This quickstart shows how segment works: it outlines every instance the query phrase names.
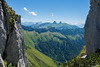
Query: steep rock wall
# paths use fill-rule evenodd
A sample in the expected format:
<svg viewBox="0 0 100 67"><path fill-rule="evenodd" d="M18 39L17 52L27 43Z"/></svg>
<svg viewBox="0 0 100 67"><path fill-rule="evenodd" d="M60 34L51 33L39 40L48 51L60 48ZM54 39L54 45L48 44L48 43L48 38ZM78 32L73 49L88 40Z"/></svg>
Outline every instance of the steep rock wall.
<svg viewBox="0 0 100 67"><path fill-rule="evenodd" d="M84 34L86 46L86 51L87 55L88 55L94 52L98 49L100 49L100 0L90 0L90 10L88 15L87 18L85 25L85 36Z"/></svg>
<svg viewBox="0 0 100 67"><path fill-rule="evenodd" d="M28 62L27 57L25 51L25 46L24 39L21 26L21 16L16 14L14 10L12 10L12 8L8 6L6 2L4 1L6 0L0 0L0 53L3 59L4 60L8 62L9 63L14 63L12 64L17 65L23 67L28 67Z"/></svg>

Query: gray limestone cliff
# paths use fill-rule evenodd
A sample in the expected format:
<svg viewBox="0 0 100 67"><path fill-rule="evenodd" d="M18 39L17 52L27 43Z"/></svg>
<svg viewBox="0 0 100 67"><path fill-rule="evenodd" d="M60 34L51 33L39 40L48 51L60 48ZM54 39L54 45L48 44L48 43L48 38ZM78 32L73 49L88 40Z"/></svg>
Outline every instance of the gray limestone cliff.
<svg viewBox="0 0 100 67"><path fill-rule="evenodd" d="M87 18L85 25L84 29L85 27L85 36L84 34L86 46L86 51L87 55L88 55L94 52L98 49L100 49L100 0L90 0L90 10L88 15Z"/></svg>
<svg viewBox="0 0 100 67"><path fill-rule="evenodd" d="M21 16L16 14L14 10L12 10L12 8L8 6L6 2L4 1L6 0L0 0L0 53L2 57L2 59L9 63L13 63L14 65L18 65L20 67L20 66L23 67L28 67L28 61L25 51L25 46L24 39L21 26Z"/></svg>

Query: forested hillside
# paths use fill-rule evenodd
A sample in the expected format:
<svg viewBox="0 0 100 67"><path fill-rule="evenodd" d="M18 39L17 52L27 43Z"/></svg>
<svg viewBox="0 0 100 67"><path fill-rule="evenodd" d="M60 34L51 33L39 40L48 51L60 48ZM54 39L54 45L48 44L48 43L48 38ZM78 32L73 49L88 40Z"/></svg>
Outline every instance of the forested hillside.
<svg viewBox="0 0 100 67"><path fill-rule="evenodd" d="M47 28L35 29L28 27L22 26L23 28L24 37L26 45L28 46L28 45L33 47L35 48L44 54L48 56L57 61L62 62L66 62L64 61L69 60L76 56L80 53L80 51L85 44L84 43L84 32L83 34L84 30L82 28L74 29L63 29L61 30L53 28Z"/></svg>

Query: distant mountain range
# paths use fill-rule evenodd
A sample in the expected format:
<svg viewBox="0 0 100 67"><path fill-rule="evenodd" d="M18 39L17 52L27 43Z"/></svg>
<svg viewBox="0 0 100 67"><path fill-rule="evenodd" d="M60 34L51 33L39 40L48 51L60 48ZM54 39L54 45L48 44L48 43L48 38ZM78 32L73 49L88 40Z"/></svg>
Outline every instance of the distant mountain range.
<svg viewBox="0 0 100 67"><path fill-rule="evenodd" d="M34 28L46 28L55 27L57 29L75 29L80 27L73 25L71 25L66 23L62 23L61 20L58 24L55 20L53 23L48 22L44 23L40 22L31 23L33 22L22 23L22 25L27 26Z"/></svg>

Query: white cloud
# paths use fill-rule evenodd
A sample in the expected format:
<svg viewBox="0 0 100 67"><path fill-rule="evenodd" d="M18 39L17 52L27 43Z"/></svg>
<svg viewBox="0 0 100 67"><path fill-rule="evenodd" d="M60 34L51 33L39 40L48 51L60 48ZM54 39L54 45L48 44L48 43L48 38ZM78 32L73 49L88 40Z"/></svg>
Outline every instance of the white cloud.
<svg viewBox="0 0 100 67"><path fill-rule="evenodd" d="M26 7L22 8L26 11L28 11Z"/></svg>
<svg viewBox="0 0 100 67"><path fill-rule="evenodd" d="M38 15L34 12L29 12L29 14L31 14L35 16L36 16Z"/></svg>
<svg viewBox="0 0 100 67"><path fill-rule="evenodd" d="M34 15L32 16L36 16L38 15L34 12L29 11L25 6L23 9L28 12L28 13Z"/></svg>
<svg viewBox="0 0 100 67"><path fill-rule="evenodd" d="M53 17L54 15L52 12L51 16Z"/></svg>

